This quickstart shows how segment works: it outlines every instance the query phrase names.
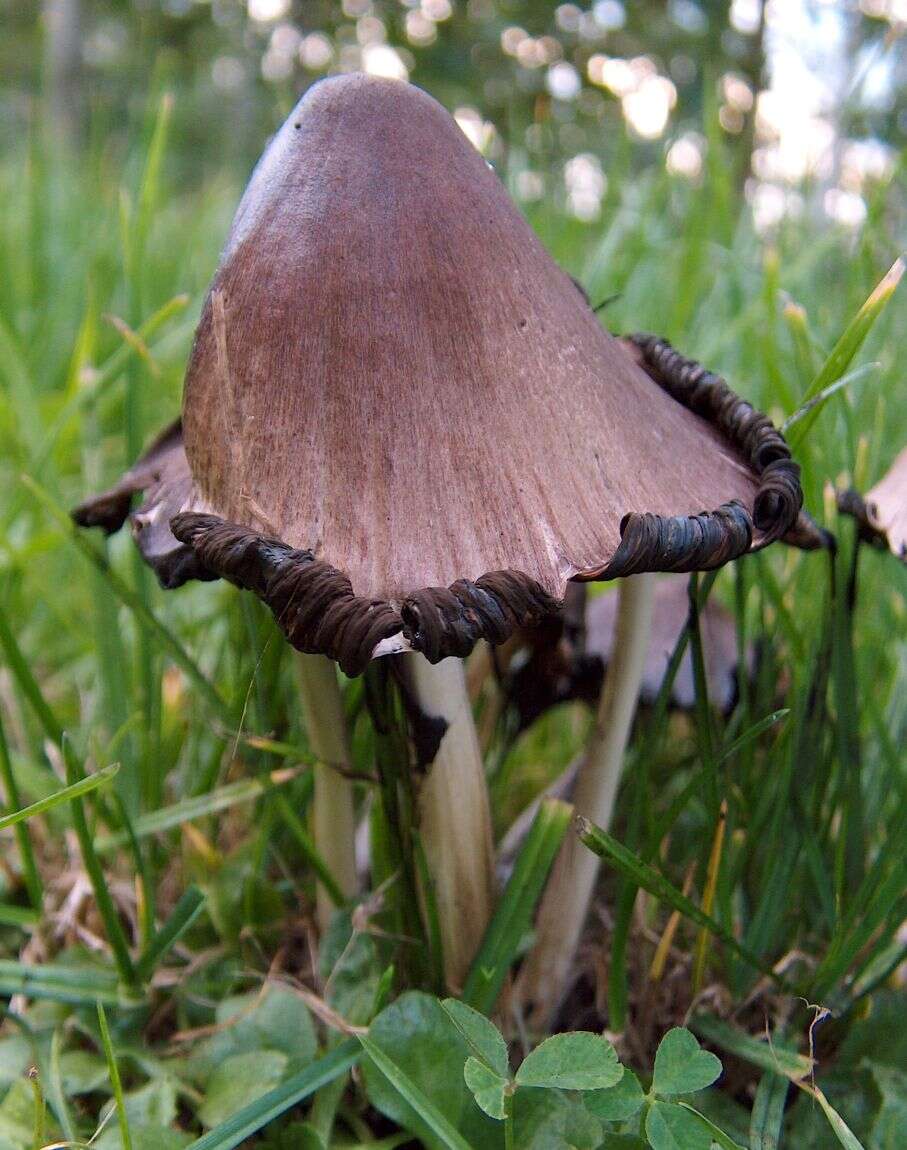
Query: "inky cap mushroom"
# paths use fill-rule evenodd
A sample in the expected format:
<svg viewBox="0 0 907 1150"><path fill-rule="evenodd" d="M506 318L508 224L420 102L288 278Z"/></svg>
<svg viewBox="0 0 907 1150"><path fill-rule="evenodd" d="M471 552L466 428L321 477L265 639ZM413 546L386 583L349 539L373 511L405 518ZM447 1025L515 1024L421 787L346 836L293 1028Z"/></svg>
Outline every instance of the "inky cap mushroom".
<svg viewBox="0 0 907 1150"><path fill-rule="evenodd" d="M613 656L619 596L613 594L601 595L583 601L568 593L568 606L582 613L582 626L571 625L569 610L543 629L524 632L528 650L503 673L503 687L508 703L515 713L518 729L523 730L554 705L576 699L594 706L600 697L607 668ZM738 675L752 673L756 662L754 646L748 646L744 668L739 668L735 618L712 596L699 615L709 701L725 713L734 707L738 692ZM657 699L672 652L688 620L688 591L686 579L666 576L657 583L654 594L651 627L639 693L640 702L651 704ZM680 709L692 709L696 701L691 651L686 649L671 689L670 704Z"/></svg>
<svg viewBox="0 0 907 1150"><path fill-rule="evenodd" d="M889 549L903 561L907 562L907 447L897 457L887 474L864 496L853 490L842 492L838 499L840 509L856 518L864 538L875 545Z"/></svg>
<svg viewBox="0 0 907 1150"><path fill-rule="evenodd" d="M125 513L129 493L152 477L134 522L143 552L170 585L202 573L251 589L268 604L294 647L335 657L347 673L359 674L374 654L413 648L432 661L468 653L480 637L499 643L515 629L560 609L569 580L608 579L650 570L689 571L713 568L781 537L795 525L802 499L797 468L779 431L719 378L650 335L619 341L606 332L571 280L550 258L497 179L448 113L426 93L406 84L357 75L327 79L310 89L268 146L242 199L201 317L186 377L183 411L184 462L172 460L166 435L113 491L79 509L79 522L113 526Z"/></svg>

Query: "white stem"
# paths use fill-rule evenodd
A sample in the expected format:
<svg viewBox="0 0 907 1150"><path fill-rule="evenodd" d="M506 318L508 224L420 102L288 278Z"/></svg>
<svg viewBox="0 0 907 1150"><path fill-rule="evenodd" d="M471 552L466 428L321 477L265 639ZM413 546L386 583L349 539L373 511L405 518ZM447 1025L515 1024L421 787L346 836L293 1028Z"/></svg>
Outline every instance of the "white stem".
<svg viewBox="0 0 907 1150"><path fill-rule="evenodd" d="M446 980L451 989L460 989L491 914L493 899L493 844L488 789L462 662L451 657L433 666L419 653L408 657L412 687L419 706L427 715L443 718L448 725L437 754L420 788L418 806L419 827L434 891L440 926Z"/></svg>
<svg viewBox="0 0 907 1150"><path fill-rule="evenodd" d="M611 822L626 747L635 711L649 640L655 575L646 573L623 580L618 589L619 599L614 650L603 687L596 722L579 771L574 796L575 810L606 830ZM574 959L594 891L600 860L573 835L565 840L549 880L537 918L535 947L520 976L519 996L532 1013L533 1025L543 1025L558 1007L569 986Z"/></svg>
<svg viewBox="0 0 907 1150"><path fill-rule="evenodd" d="M296 653L297 667L304 721L311 749L318 761L315 767L313 799L313 836L316 847L343 894L351 898L357 891L355 853L355 819L352 784L341 772L351 761L345 713L334 663L325 656ZM327 929L334 905L325 888L319 883L316 890L318 923L322 936Z"/></svg>

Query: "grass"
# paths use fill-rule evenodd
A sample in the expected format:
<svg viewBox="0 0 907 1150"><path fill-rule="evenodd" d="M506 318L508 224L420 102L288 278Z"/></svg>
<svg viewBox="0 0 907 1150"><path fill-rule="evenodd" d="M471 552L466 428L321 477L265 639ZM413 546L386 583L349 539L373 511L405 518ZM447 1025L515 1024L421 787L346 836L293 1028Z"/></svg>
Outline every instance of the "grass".
<svg viewBox="0 0 907 1150"><path fill-rule="evenodd" d="M115 1112L95 1145L234 1147L269 1123L266 1146L301 1145L303 1124L333 1145L398 1144L358 1090L343 1088L360 1046L338 1034L338 1022L365 1025L416 962L381 936L382 898L393 905L393 853L384 858L386 882L352 919L341 912L320 956L323 983L314 977L309 927L319 861L305 826L312 774L287 651L258 603L219 583L163 594L136 564L129 539L75 536L62 512L116 476L145 439L176 412L193 326L246 173L233 172L200 186L174 186L168 172L168 100L126 149L97 140L79 161L50 146L38 127L23 150L0 163L0 578L0 780L6 803L0 823L0 992L8 1003L0 1034L0 1145L31 1146L12 1137L19 1088L3 1069L20 1049L37 1068L47 1110L44 1136L88 1142L112 1096ZM663 697L637 725L611 837L589 836L606 858L603 905L565 1021L620 1032L623 1059L648 1074L660 1035L692 1012L698 1034L735 1061L722 1090L709 1091L710 1117L759 1145L828 1146L829 1127L814 1096L785 1101L787 1080L765 1061L764 1030L795 1059L816 1056L816 1083L869 1146L895 1044L885 1026L894 973L905 958L907 791L907 572L886 554L861 553L856 607L831 589L847 586L855 559L851 524L837 522L827 483L874 481L907 438L901 363L906 303L885 277L905 243L904 173L871 194L867 225L855 236L808 217L760 241L712 134L709 168L700 189L671 180L658 168L628 171L628 150L613 158L602 222L583 226L547 203L533 209L533 222L559 261L582 281L594 301L616 294L604 315L615 330L655 330L714 367L780 422L820 398L793 426L809 509L840 536L837 559L774 548L719 573L711 590L736 612L740 644L756 643L762 655L732 714L720 717L701 696L693 716L670 715ZM578 752L589 720L577 704L549 714L514 744L499 721L487 752L499 832ZM525 945L527 913L564 824L562 808L546 807L529 839L469 991L489 1011L507 966ZM363 712L361 683L344 686L362 797L372 786L376 746ZM285 1017L297 1019L290 1034L270 1007L280 985ZM251 1052L260 1076L237 1073ZM809 1002L832 1011L819 1028ZM455 1137L427 1103L443 1139ZM204 1117L227 1115L205 1132Z"/></svg>

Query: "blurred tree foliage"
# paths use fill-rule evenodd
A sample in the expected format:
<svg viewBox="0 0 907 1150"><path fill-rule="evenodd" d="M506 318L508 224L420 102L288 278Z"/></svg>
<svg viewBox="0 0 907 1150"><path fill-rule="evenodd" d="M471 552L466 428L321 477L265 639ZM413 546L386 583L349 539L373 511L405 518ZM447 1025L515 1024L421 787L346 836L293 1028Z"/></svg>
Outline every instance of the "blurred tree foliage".
<svg viewBox="0 0 907 1150"><path fill-rule="evenodd" d="M45 107L62 140L106 151L142 123L155 92L167 86L177 92L172 159L178 179L190 183L223 171L245 175L267 136L306 86L331 70L401 70L452 108L467 108L491 158L547 174L573 156L588 154L606 160L617 149L627 152L636 167L663 160L667 144L686 129L720 121L726 153L741 184L748 174L755 138L756 94L766 83L771 6L783 0L632 0L594 0L559 4L533 0L0 0L0 147L16 142ZM815 0L785 0L809 13L833 9L850 62L832 117L839 135L874 136L899 148L907 134L907 70L903 34L889 0L819 5ZM621 75L601 77L607 61L650 69L661 85L653 106L638 108L638 126L621 99ZM881 58L885 60L883 92L868 100L860 97L862 82ZM744 99L731 107L722 84L728 76L741 79ZM803 33L802 52L814 49Z"/></svg>

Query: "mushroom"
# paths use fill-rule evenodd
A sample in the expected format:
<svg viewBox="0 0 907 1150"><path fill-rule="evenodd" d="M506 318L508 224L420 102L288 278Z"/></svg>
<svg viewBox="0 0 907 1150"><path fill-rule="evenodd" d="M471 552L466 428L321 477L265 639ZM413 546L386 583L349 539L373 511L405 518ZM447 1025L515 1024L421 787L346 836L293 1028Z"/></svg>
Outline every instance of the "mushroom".
<svg viewBox="0 0 907 1150"><path fill-rule="evenodd" d="M887 549L903 561L907 563L907 447L898 455L888 472L864 497L854 490L840 492L838 498L839 509L855 518L858 524L861 538L872 545Z"/></svg>
<svg viewBox="0 0 907 1150"><path fill-rule="evenodd" d="M201 316L186 376L182 426L184 456L148 457L114 491L79 508L77 519L112 527L125 516L126 492L144 484L147 498L132 519L139 546L170 586L187 576L221 577L260 596L298 651L335 660L348 675L360 675L376 656L404 656L411 700L446 727L419 788L423 840L437 899L448 981L459 984L492 906L490 822L484 777L460 661L481 637L494 643L560 609L569 581L626 578L621 594L619 655L629 659L601 721L613 713L613 752L620 758L644 654L652 571L708 570L774 541L794 527L802 499L796 466L779 431L717 377L651 335L619 341L606 332L570 278L552 261L491 170L446 111L422 90L394 81L354 75L327 79L310 88L268 146L244 194ZM596 817L595 786L581 788L583 813Z"/></svg>
<svg viewBox="0 0 907 1150"><path fill-rule="evenodd" d="M538 628L524 633L526 648L503 673L503 690L516 719L516 734L523 730L553 706L575 699L593 706L600 697L603 681L614 653L618 595L604 594L579 601L580 626L571 626L565 613L553 621L550 628ZM639 703L653 705L660 691L671 654L686 625L689 612L687 581L682 577L668 576L659 579L654 590L650 636L639 691ZM739 657L735 616L712 596L699 615L709 700L725 714L733 710L738 694ZM691 651L687 650L681 659L669 696L670 704L680 710L691 710L696 702ZM744 674L752 673L757 659L751 644L745 655ZM585 584L573 584L578 591L585 590Z"/></svg>

